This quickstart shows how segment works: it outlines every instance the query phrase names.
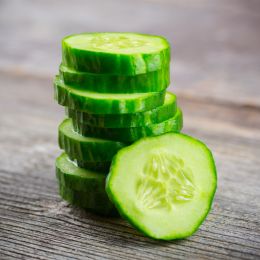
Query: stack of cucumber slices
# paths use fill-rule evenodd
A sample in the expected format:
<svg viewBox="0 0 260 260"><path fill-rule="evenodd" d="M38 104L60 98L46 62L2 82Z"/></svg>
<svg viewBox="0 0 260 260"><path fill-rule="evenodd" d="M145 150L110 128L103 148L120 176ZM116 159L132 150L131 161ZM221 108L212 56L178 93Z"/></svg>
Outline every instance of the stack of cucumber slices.
<svg viewBox="0 0 260 260"><path fill-rule="evenodd" d="M181 109L177 106L176 95L166 90L170 82L170 45L164 37L132 33L85 33L66 37L62 42L62 62L59 68L59 73L54 80L55 100L65 108L66 119L59 125L59 147L65 151L56 160L56 174L59 185L59 192L62 198L72 204L83 208L89 211L108 216L120 214L139 230L152 238L168 240L187 237L196 231L209 212L216 188L217 181L214 160L210 151L202 142L180 133L183 122Z"/></svg>

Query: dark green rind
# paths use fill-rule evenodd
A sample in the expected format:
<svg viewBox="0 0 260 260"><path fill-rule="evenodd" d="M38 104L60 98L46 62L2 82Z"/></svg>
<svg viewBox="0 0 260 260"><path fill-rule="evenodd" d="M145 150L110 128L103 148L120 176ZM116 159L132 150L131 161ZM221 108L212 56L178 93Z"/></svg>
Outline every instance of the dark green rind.
<svg viewBox="0 0 260 260"><path fill-rule="evenodd" d="M118 142L104 139L88 137L84 137L74 131L71 119L66 119L59 125L58 135L58 139L60 148L64 150L69 156L72 160L76 160L81 166L85 163L87 166L89 162L95 163L98 162L107 162L111 161L113 157L117 152L119 150L127 145L126 143ZM89 168L92 167L89 163ZM92 165L92 166L96 167L96 165Z"/></svg>
<svg viewBox="0 0 260 260"><path fill-rule="evenodd" d="M62 80L57 76L54 81L54 86L55 98L60 105L68 107L71 109L83 111L94 114L116 114L135 113L150 110L154 108L163 104L165 95L165 91L161 92L157 92L134 94L102 94L100 93L95 95L96 97L91 96L87 91L81 90L76 90L64 84Z"/></svg>
<svg viewBox="0 0 260 260"><path fill-rule="evenodd" d="M73 204L89 210L103 215L107 215L114 214L115 210L114 206L109 200L105 190L105 181L106 175L101 173L87 170L77 167L73 162L69 160L68 156L64 153L56 159L56 176L58 180L60 187L64 187L60 191L62 198Z"/></svg>
<svg viewBox="0 0 260 260"><path fill-rule="evenodd" d="M60 184L59 185L59 193L62 198L63 199L72 205L75 206L82 208L94 213L105 216L117 217L119 215L118 214L117 210L113 206L109 200L109 206L103 206L99 208L96 208L95 204L98 203L102 202L103 204L103 200L95 199L90 202L90 198L89 193L75 190L64 186Z"/></svg>
<svg viewBox="0 0 260 260"><path fill-rule="evenodd" d="M170 46L168 42L165 38L158 36L148 35L144 35L144 36L160 38L165 43L165 47L159 51L151 53L127 54L111 53L99 51L99 52L94 51L82 50L74 48L66 43L66 41L69 37L73 37L75 35L71 35L66 37L62 41L62 63L65 65L78 71L85 72L104 74L127 75L136 75L159 70L163 70L169 66L170 58ZM127 34L126 32L121 34Z"/></svg>
<svg viewBox="0 0 260 260"><path fill-rule="evenodd" d="M175 116L158 124L153 124L141 127L121 128L103 128L93 127L89 125L78 122L80 121L73 120L73 124L75 131L82 135L89 136L97 137L101 137L113 140L124 142L133 142L143 137L160 135L169 132L180 132L182 128L183 124L183 119L181 110L177 109Z"/></svg>
<svg viewBox="0 0 260 260"><path fill-rule="evenodd" d="M143 74L139 74L134 76L128 76L103 74L99 74L79 72L69 68L61 64L59 69L60 75L64 82L72 87L93 91L101 93L136 93L159 92L165 90L169 86L170 82L170 74L169 67L164 69L165 70L160 70Z"/></svg>
<svg viewBox="0 0 260 260"><path fill-rule="evenodd" d="M141 142L148 139L153 138L159 138L157 137L146 137L139 140L133 144L121 150L117 154L113 159L110 167L110 171L106 179L106 191L110 200L115 206L121 216L126 220L134 227L146 236L154 239L161 240L166 240L166 241L182 239L186 238L194 234L199 228L206 218L212 207L213 202L214 198L217 188L217 172L215 162L212 153L208 147L202 142L185 134L180 134L186 137L203 145L205 148L208 154L211 159L212 165L211 163L212 168L211 171L213 175L215 182L215 190L213 191L211 199L207 209L201 219L194 228L188 233L180 235L177 234L173 236L168 236L160 238L155 237L147 230L146 230L136 221L134 216L132 217L127 214L122 207L115 196L110 188L110 182L112 181L112 177L113 173L116 169L117 160L120 160L120 154L137 145ZM174 133L166 133L166 135L170 135Z"/></svg>
<svg viewBox="0 0 260 260"><path fill-rule="evenodd" d="M86 161L76 160L75 158L74 162L75 161L78 166L78 167L95 171L102 172L106 174L108 173L110 168L111 162L112 161L102 161L98 162Z"/></svg>
<svg viewBox="0 0 260 260"><path fill-rule="evenodd" d="M67 115L75 121L78 122L96 127L112 128L116 128L137 127L144 126L152 124L156 124L166 120L174 116L176 112L177 108L176 96L172 93L166 91L166 95L164 103L162 106L159 106L151 110L137 113L126 114L118 115L120 114L101 115L103 114L97 115L91 114L80 111L69 109L66 110Z"/></svg>

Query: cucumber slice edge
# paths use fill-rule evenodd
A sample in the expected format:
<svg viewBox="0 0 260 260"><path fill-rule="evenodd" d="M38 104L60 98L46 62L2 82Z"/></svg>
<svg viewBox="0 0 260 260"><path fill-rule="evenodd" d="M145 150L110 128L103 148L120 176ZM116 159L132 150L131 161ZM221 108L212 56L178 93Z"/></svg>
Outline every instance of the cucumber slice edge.
<svg viewBox="0 0 260 260"><path fill-rule="evenodd" d="M86 32L84 33L68 35L62 39L62 46L80 50L84 51L102 53L114 55L116 54L123 55L129 55L142 53L143 54L151 54L159 52L165 49L169 49L170 45L167 39L162 36L155 35L130 32L96 32L88 33ZM87 48L83 48L86 44L86 40L91 41L97 41L93 43L97 47L89 46ZM152 43L156 43L152 45L153 49L149 51L140 51L144 49L148 50ZM149 47L143 48L147 43L145 38L148 38ZM132 52L126 51L122 51L128 47L128 48L132 49ZM119 51L113 45L114 41L118 47ZM84 44L82 42L82 38L84 38ZM125 45L121 44L125 41ZM104 45L107 46L107 48L104 48ZM98 37L100 38L98 43ZM110 39L107 38L110 37Z"/></svg>
<svg viewBox="0 0 260 260"><path fill-rule="evenodd" d="M145 137L139 140L133 144L120 150L114 158L111 165L110 169L110 173L108 175L106 179L106 190L109 197L111 201L112 201L122 217L124 218L137 229L149 237L161 240L165 240L182 239L192 235L193 233L197 231L207 216L211 208L217 188L217 172L215 162L212 153L208 147L201 141L187 135L178 133L167 133L159 136ZM113 170L115 169L117 162L115 161L120 160L120 156L129 150L148 139L155 138L160 138L161 136L165 136L169 135L181 135L191 140L196 142L203 147L204 151L207 153L211 168L210 169L210 173L213 174L212 177L213 182L211 184L214 188L211 193L208 200L207 207L204 211L204 213L200 218L194 227L187 232L180 234L173 233L162 236L161 235L157 236L157 234L152 231L146 229L148 228L133 217L128 214L126 209L121 204L118 200L114 194L111 183L113 182Z"/></svg>

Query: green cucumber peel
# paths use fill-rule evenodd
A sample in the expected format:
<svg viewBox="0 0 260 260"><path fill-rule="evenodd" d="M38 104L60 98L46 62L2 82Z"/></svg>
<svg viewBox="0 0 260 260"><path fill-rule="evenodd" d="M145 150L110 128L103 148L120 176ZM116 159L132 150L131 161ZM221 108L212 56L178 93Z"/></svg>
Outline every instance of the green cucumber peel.
<svg viewBox="0 0 260 260"><path fill-rule="evenodd" d="M198 229L205 219L211 208L217 186L217 174L214 159L210 150L200 141L186 135L174 133L168 133L160 136L144 138L129 146L120 150L113 159L108 177L106 181L106 190L110 199L114 204L121 215L140 231L151 238L165 240L182 239L192 235Z"/></svg>
<svg viewBox="0 0 260 260"><path fill-rule="evenodd" d="M118 33L84 33L65 37L62 41L62 63L65 65L78 71L102 74L127 75L137 75L164 69L169 67L170 59L170 46L168 42L165 38L158 36L144 34L130 33Z"/></svg>
<svg viewBox="0 0 260 260"><path fill-rule="evenodd" d="M123 114L92 114L67 108L66 109L66 114L75 121L79 122L81 124L86 124L94 127L109 128L119 128L136 127L150 125L159 123L168 119L174 116L177 110L177 103L176 96L170 92L166 92L165 99L163 105L157 107L151 110L146 111L137 113Z"/></svg>

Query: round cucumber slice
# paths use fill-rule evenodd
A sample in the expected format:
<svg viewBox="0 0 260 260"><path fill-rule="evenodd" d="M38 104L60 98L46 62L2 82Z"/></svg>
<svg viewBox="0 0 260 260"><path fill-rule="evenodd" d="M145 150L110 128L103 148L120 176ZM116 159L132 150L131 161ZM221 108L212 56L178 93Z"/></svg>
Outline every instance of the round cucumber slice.
<svg viewBox="0 0 260 260"><path fill-rule="evenodd" d="M137 113L126 114L118 115L120 114L101 115L90 114L85 112L69 109L66 108L66 112L69 117L78 122L96 127L115 128L137 127L142 126L159 123L168 119L174 116L176 112L177 108L176 96L172 93L166 92L164 103L162 106L159 106L151 110Z"/></svg>
<svg viewBox="0 0 260 260"><path fill-rule="evenodd" d="M105 190L105 181L106 175L101 173L88 170L77 167L75 163L71 161L65 153L62 153L56 160L56 174L60 187L60 194L62 198L73 204L97 213L105 215L109 215L114 213L115 211L113 204L109 200Z"/></svg>
<svg viewBox="0 0 260 260"><path fill-rule="evenodd" d="M68 36L63 39L62 44L62 63L67 66L76 70L85 72L106 74L125 75L135 75L164 69L169 66L170 58L170 46L167 40L163 37L150 35L131 33L118 33L86 33Z"/></svg>
<svg viewBox="0 0 260 260"><path fill-rule="evenodd" d="M136 93L159 92L165 90L169 86L170 82L170 74L169 67L162 70L140 74L132 76L128 76L104 74L98 74L82 72L77 71L67 67L61 64L59 69L60 73L60 76L67 85L73 86L90 91L94 91L100 93Z"/></svg>
<svg viewBox="0 0 260 260"><path fill-rule="evenodd" d="M60 105L68 107L72 109L84 111L95 114L116 114L133 113L140 112L152 109L163 104L165 95L165 91L159 92L144 93L122 94L112 94L98 93L84 90L80 89L76 89L64 84L62 80L56 75L54 83L55 98Z"/></svg>
<svg viewBox="0 0 260 260"><path fill-rule="evenodd" d="M126 143L118 142L99 138L89 137L85 137L81 135L74 131L71 119L65 119L59 126L58 136L59 144L60 148L64 150L68 154L71 159L76 160L80 167L85 163L85 167L90 162L107 162L111 161L113 157L117 152L119 150L127 145ZM89 165L91 168L91 163Z"/></svg>
<svg viewBox="0 0 260 260"><path fill-rule="evenodd" d="M140 127L120 128L104 128L94 127L83 123L73 119L73 124L75 131L82 135L89 136L97 137L101 137L113 140L124 142L133 142L143 137L160 135L169 132L180 132L182 128L183 124L183 119L181 110L178 107L176 114L171 118L157 124L153 124Z"/></svg>
<svg viewBox="0 0 260 260"><path fill-rule="evenodd" d="M115 205L119 212L133 225L149 237L166 240L185 238L193 234L199 227L206 217L211 207L217 184L217 178L215 165L213 157L209 149L201 142L191 137L181 134L170 133L157 137L151 137L142 139L134 144L120 150L114 158L107 179L106 186L106 190L111 200Z"/></svg>

